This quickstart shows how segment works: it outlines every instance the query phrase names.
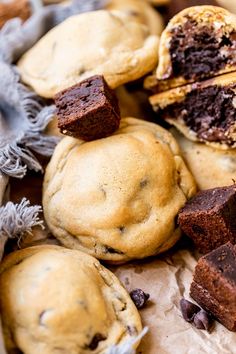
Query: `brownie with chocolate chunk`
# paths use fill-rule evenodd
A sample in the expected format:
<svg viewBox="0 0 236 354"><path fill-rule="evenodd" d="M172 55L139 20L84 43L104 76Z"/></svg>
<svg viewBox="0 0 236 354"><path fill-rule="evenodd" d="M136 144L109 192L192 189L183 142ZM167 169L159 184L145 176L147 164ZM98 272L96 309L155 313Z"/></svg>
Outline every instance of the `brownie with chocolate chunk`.
<svg viewBox="0 0 236 354"><path fill-rule="evenodd" d="M230 243L221 246L207 255L200 258L195 269L193 281L191 285L190 292L191 297L202 307L209 312L227 328L232 331L236 331L236 246Z"/></svg>
<svg viewBox="0 0 236 354"><path fill-rule="evenodd" d="M58 93L55 97L55 103L57 108L58 126L60 130L63 134L89 141L105 137L111 135L119 127L120 119L120 112L117 98L114 92L107 84L102 75L95 75L81 82Z"/></svg>
<svg viewBox="0 0 236 354"><path fill-rule="evenodd" d="M229 241L235 244L236 242L236 184L230 186L217 188L201 191L180 210L178 217L178 222L183 232L191 238L200 252L205 253L215 249L225 243Z"/></svg>
<svg viewBox="0 0 236 354"><path fill-rule="evenodd" d="M162 110L162 117L167 120L171 117L181 117L187 128L195 134L200 141L225 144L229 146L235 145L235 135L233 127L235 126L236 120L236 110L234 105L235 97L236 81L234 84L226 86L214 85L207 87L197 87L187 94L183 101L174 103Z"/></svg>

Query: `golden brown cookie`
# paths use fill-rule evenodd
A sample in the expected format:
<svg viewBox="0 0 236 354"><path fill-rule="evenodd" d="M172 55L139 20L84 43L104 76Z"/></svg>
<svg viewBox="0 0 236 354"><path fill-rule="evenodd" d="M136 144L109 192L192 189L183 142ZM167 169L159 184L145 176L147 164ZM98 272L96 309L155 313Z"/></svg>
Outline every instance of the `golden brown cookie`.
<svg viewBox="0 0 236 354"><path fill-rule="evenodd" d="M26 84L31 85L36 92L41 96L51 98L58 92L83 80L95 74L102 74L111 88L115 88L124 83L140 78L154 68L157 62L158 47L159 37L150 34L147 27L133 20L132 16L116 11L111 12L102 10L82 14L71 17L50 31L32 48L20 59L18 66L22 79Z"/></svg>
<svg viewBox="0 0 236 354"><path fill-rule="evenodd" d="M163 20L160 14L150 5L146 1L142 0L108 0L108 3L106 7L109 10L118 10L123 12L131 16L135 20L142 24L145 24L149 29L150 33L156 35L160 36L164 28Z"/></svg>
<svg viewBox="0 0 236 354"><path fill-rule="evenodd" d="M105 354L108 348L113 344L119 343L138 334L142 328L139 314L128 294L119 281L112 273L101 265L96 259L77 250L69 250L60 246L44 245L24 249L13 253L8 256L0 267L0 303L6 346L9 353L18 349L25 354L57 354L61 353L80 354Z"/></svg>
<svg viewBox="0 0 236 354"><path fill-rule="evenodd" d="M230 13L226 10L215 6L195 6L182 11L172 18L166 28L161 35L159 51L159 61L156 73L156 83L150 82L146 83L147 86L156 85L155 89L161 91L205 78L216 76L220 74L236 70L236 16Z"/></svg>
<svg viewBox="0 0 236 354"><path fill-rule="evenodd" d="M171 131L174 135L178 142L181 148L181 151L189 169L194 177L196 181L197 185L200 190L226 186L231 185L236 178L236 149L224 151L207 146L206 144L193 142L186 138L180 133L173 129Z"/></svg>
<svg viewBox="0 0 236 354"><path fill-rule="evenodd" d="M123 262L137 258L142 258L157 254L166 250L173 246L180 236L180 231L175 222L178 211L195 192L195 183L183 161L176 141L168 131L155 124L132 118L121 119L120 129L112 136L87 143L81 140L68 137L64 138L56 148L52 158L46 170L43 192L43 202L45 219L53 235L57 238L67 247L84 251L98 258L111 262Z"/></svg>
<svg viewBox="0 0 236 354"><path fill-rule="evenodd" d="M176 126L186 137L194 141L200 141L217 148L224 149L231 149L236 147L236 72L221 75L211 79L182 86L151 96L150 101L155 111L159 112L159 116L171 124Z"/></svg>

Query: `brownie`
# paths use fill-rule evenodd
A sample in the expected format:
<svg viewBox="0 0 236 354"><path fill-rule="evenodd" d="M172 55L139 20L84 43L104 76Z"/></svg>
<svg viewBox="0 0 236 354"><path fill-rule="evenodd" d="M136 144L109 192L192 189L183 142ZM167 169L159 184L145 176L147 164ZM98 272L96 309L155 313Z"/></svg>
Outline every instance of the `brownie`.
<svg viewBox="0 0 236 354"><path fill-rule="evenodd" d="M192 130L200 140L211 142L215 142L226 143L229 147L235 143L235 136L233 127L236 121L236 109L234 105L236 84L231 84L226 86L220 85L214 85L200 88L200 85L189 92L183 100L169 105L167 107L160 111L163 118L167 119L171 117L181 118L188 128Z"/></svg>
<svg viewBox="0 0 236 354"><path fill-rule="evenodd" d="M57 110L58 124L60 131L64 134L88 141L105 137L111 135L114 131L118 129L120 121L120 112L117 98L114 91L108 86L102 75L95 75L81 82L58 93L55 97L55 102Z"/></svg>
<svg viewBox="0 0 236 354"><path fill-rule="evenodd" d="M27 20L31 15L32 10L31 12L30 0L13 0L13 1L2 3L0 1L0 28L2 28L5 23L9 20L16 17L20 17L23 21Z"/></svg>
<svg viewBox="0 0 236 354"><path fill-rule="evenodd" d="M232 331L236 331L236 246L229 242L228 242L205 256L200 258L195 269L193 280L190 290L191 297L202 307L209 312L227 328Z"/></svg>
<svg viewBox="0 0 236 354"><path fill-rule="evenodd" d="M187 80L197 80L210 74L214 76L215 73L225 68L227 64L235 64L236 42L236 34L233 30L229 36L223 35L220 40L216 37L214 25L210 26L201 25L191 18L188 18L183 26L177 26L172 29L172 37L170 43L170 51L172 67L172 73L174 77L182 76ZM224 48L224 55L222 55L222 51Z"/></svg>
<svg viewBox="0 0 236 354"><path fill-rule="evenodd" d="M191 238L200 252L204 254L216 248L229 241L235 244L236 242L236 185L235 184L226 187L222 187L200 191L196 196L186 203L186 204L180 211L178 217L178 222L183 232Z"/></svg>

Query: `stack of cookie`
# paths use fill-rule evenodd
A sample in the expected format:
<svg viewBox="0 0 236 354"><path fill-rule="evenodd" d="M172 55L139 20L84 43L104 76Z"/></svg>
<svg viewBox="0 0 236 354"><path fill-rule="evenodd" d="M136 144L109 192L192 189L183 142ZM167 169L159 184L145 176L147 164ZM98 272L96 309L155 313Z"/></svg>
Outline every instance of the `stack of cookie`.
<svg viewBox="0 0 236 354"><path fill-rule="evenodd" d="M188 165L194 176L200 189L231 184L236 172L236 106L235 102L236 74L236 64L235 60L236 48L236 16L221 8L209 6L202 6L185 9L171 20L161 36L159 52L159 63L155 74L146 80L146 87L152 90L153 94L150 98L151 104L160 117L176 127L184 136L176 134L181 146Z"/></svg>

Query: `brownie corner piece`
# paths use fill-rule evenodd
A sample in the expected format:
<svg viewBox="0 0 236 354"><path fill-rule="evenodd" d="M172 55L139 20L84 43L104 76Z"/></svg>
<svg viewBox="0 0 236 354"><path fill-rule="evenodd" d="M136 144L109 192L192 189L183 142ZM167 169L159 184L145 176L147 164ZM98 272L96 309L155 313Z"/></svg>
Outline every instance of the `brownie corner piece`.
<svg viewBox="0 0 236 354"><path fill-rule="evenodd" d="M236 246L228 242L205 256L200 258L195 269L194 274L193 282L191 283L190 292L191 297L202 307L209 312L227 328L232 331L236 331Z"/></svg>
<svg viewBox="0 0 236 354"><path fill-rule="evenodd" d="M189 201L186 204L179 213L178 218L178 222L183 232L192 239L199 252L205 254L230 241L234 244L236 243L236 185L235 184L225 187L220 187L201 191Z"/></svg>
<svg viewBox="0 0 236 354"><path fill-rule="evenodd" d="M109 87L102 75L94 75L73 86L66 89L55 95L55 102L57 110L58 126L60 130L63 134L89 141L105 137L110 135L117 129L118 129L121 117L117 98L114 91Z"/></svg>

